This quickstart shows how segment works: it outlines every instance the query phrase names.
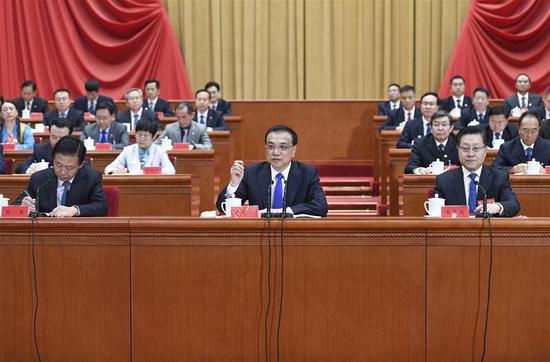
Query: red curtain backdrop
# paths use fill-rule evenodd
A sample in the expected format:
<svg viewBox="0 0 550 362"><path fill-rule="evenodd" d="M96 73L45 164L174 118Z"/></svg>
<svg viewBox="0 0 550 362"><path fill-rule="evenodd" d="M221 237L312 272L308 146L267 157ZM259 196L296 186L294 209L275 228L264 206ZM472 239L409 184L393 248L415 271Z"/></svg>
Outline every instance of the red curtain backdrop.
<svg viewBox="0 0 550 362"><path fill-rule="evenodd" d="M485 86L491 91L491 98L504 98L515 93L515 78L518 73L528 73L532 83L531 92L543 94L550 86L550 2L546 0L473 0L446 72L439 90L440 96L449 96L449 80L455 73L464 76L467 86L466 91L469 96L476 86Z"/></svg>
<svg viewBox="0 0 550 362"><path fill-rule="evenodd" d="M175 35L161 0L0 0L0 10L2 17L0 24L0 93L6 98L19 97L22 80L32 79L37 83L39 96L50 100L55 88L69 88L73 93L73 97L84 94L84 82L88 79L99 79L102 93L121 100L126 90L132 87L143 87L144 80L151 78L160 80L161 98L193 98L191 87Z"/></svg>

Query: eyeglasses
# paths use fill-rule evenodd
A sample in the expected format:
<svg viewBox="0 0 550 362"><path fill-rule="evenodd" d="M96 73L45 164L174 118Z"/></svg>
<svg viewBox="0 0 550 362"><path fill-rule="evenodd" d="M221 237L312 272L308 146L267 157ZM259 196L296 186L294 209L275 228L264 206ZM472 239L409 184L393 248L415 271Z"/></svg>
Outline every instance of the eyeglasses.
<svg viewBox="0 0 550 362"><path fill-rule="evenodd" d="M524 128L520 128L520 130L519 131L525 134L535 134L539 132L539 129L537 128L530 129Z"/></svg>
<svg viewBox="0 0 550 362"><path fill-rule="evenodd" d="M467 153L468 153L472 151L477 154L478 153L482 152L486 147L487 146L476 146L472 147L460 146L458 147L462 152Z"/></svg>
<svg viewBox="0 0 550 362"><path fill-rule="evenodd" d="M270 145L266 145L266 150L269 152L275 152L273 151L278 150L281 152L287 152L292 146L284 144L282 145L278 145L268 144Z"/></svg>
<svg viewBox="0 0 550 362"><path fill-rule="evenodd" d="M145 139L145 140L148 139L152 138L152 135L148 133L136 133L136 138Z"/></svg>

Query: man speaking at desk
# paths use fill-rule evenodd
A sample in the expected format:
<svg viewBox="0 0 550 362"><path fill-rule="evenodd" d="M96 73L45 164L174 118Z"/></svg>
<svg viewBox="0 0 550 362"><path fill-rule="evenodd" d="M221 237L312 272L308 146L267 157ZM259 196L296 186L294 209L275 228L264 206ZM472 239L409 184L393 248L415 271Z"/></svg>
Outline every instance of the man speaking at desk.
<svg viewBox="0 0 550 362"><path fill-rule="evenodd" d="M515 194L512 190L507 173L484 165L487 149L487 145L482 128L475 126L463 128L459 133L457 141L459 158L462 167L448 171L436 177L434 193L445 199L445 205L468 205L471 216L482 211L482 205L479 204L479 200L483 200L483 191L487 191L487 213L502 216L514 216L519 212L520 207Z"/></svg>
<svg viewBox="0 0 550 362"><path fill-rule="evenodd" d="M293 160L298 142L298 136L290 127L283 125L276 125L267 130L265 136L266 162L254 164L244 167L243 161L235 161L230 170L231 182L219 195L216 203L218 210L222 211L221 204L225 199L234 196L242 199L243 204L247 199L250 205L257 205L262 212L268 208L268 200L271 200L271 208L273 212L281 212L284 203L287 207L286 212L296 215L303 214L322 216L326 216L328 208L324 192L321 187L318 172L315 167ZM267 194L271 191L271 197ZM286 203L282 200L286 197Z"/></svg>
<svg viewBox="0 0 550 362"><path fill-rule="evenodd" d="M25 190L13 204L29 206L30 212L40 212L47 213L52 217L95 216L107 216L108 208L103 191L101 174L84 163L86 150L82 141L72 136L65 136L58 141L53 150L53 167L33 173Z"/></svg>

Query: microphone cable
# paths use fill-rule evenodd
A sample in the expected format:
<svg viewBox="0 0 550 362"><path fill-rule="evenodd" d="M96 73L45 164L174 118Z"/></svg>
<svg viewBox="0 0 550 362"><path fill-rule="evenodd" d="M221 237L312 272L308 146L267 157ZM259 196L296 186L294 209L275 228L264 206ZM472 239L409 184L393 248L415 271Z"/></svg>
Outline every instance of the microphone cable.
<svg viewBox="0 0 550 362"><path fill-rule="evenodd" d="M482 362L484 361L486 352L487 336L488 332L489 316L490 309L491 289L492 271L493 263L493 237L492 232L491 217L487 217L489 229L489 265L487 287L487 294L486 311L486 315L484 329L483 343L483 347L481 361Z"/></svg>
<svg viewBox="0 0 550 362"><path fill-rule="evenodd" d="M264 336L265 358L265 362L269 362L269 349L268 326L268 322L269 312L271 304L271 280L270 282L271 274L271 194L273 181L271 181L268 188L268 193L267 212L266 216L267 220L267 229L268 251L267 276L267 300L265 316L264 323Z"/></svg>
<svg viewBox="0 0 550 362"><path fill-rule="evenodd" d="M37 279L36 256L35 253L35 226L36 218L34 215L31 219L31 249L33 269L34 295L35 293L35 306L33 312L33 333L34 345L38 360L40 362L42 361L40 350L38 343L37 332L37 319L39 308L38 284Z"/></svg>
<svg viewBox="0 0 550 362"><path fill-rule="evenodd" d="M286 217L286 200L287 182L285 179L284 183L283 198L283 206L281 214L280 239L281 264L280 281L280 299L278 319L277 325L276 336L277 362L281 361L280 360L280 331L281 325L283 304L284 286L284 220Z"/></svg>

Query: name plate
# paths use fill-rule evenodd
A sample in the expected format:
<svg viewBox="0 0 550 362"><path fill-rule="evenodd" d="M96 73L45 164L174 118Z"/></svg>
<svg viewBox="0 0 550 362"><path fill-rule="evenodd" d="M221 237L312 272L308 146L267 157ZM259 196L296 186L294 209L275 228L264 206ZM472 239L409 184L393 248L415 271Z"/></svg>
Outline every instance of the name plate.
<svg viewBox="0 0 550 362"><path fill-rule="evenodd" d="M84 112L84 115L83 115L85 119L90 118L93 116L90 112Z"/></svg>
<svg viewBox="0 0 550 362"><path fill-rule="evenodd" d="M95 147L96 152L97 150L106 151L110 151L112 149L112 145L108 143L97 143L96 142Z"/></svg>
<svg viewBox="0 0 550 362"><path fill-rule="evenodd" d="M162 112L157 112L157 116L159 119L160 120L164 119L164 113Z"/></svg>
<svg viewBox="0 0 550 362"><path fill-rule="evenodd" d="M32 112L30 115L31 119L38 120L42 120L43 118L43 114L40 112Z"/></svg>
<svg viewBox="0 0 550 362"><path fill-rule="evenodd" d="M2 206L1 208L2 212L1 216L3 217L1 218L24 218L28 217L29 211L29 210L28 206Z"/></svg>
<svg viewBox="0 0 550 362"><path fill-rule="evenodd" d="M148 175L158 175L162 174L162 167L160 166L145 166L143 169L143 174Z"/></svg>
<svg viewBox="0 0 550 362"><path fill-rule="evenodd" d="M173 149L176 150L189 150L190 148L190 144L188 143L174 143L173 145Z"/></svg>
<svg viewBox="0 0 550 362"><path fill-rule="evenodd" d="M15 150L15 148L16 144L12 143L4 143L2 144L4 151L11 151Z"/></svg>
<svg viewBox="0 0 550 362"><path fill-rule="evenodd" d="M259 210L257 205L247 205L243 206L235 206L231 207L231 218L258 218L259 216Z"/></svg>
<svg viewBox="0 0 550 362"><path fill-rule="evenodd" d="M463 205L465 206L443 206L441 209L441 217L444 218L468 218L469 216L469 210L468 206Z"/></svg>

